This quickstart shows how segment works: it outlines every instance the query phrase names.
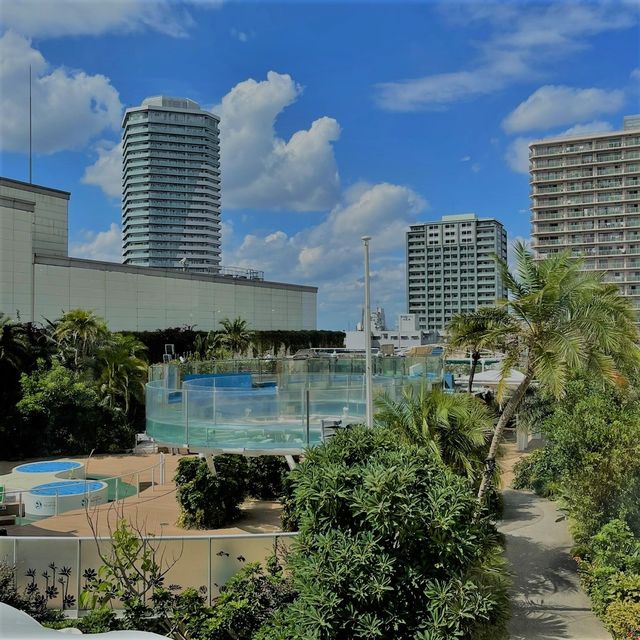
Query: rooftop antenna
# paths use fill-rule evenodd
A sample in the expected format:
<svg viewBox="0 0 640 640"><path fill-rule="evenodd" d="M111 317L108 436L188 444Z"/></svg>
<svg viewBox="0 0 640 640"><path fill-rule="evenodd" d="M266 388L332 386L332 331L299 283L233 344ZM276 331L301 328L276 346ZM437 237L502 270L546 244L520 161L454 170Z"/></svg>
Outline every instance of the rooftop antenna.
<svg viewBox="0 0 640 640"><path fill-rule="evenodd" d="M32 67L33 66L29 65L29 183L32 184L32 118Z"/></svg>

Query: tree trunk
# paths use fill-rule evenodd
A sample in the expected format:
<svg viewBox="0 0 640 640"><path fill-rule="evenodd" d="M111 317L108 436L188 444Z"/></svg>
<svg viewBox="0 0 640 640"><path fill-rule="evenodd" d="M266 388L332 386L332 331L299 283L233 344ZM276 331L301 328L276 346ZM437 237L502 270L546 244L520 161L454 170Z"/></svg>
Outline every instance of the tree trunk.
<svg viewBox="0 0 640 640"><path fill-rule="evenodd" d="M479 351L472 351L472 363L470 372L469 376L468 387L468 393L471 394L476 371L478 362L480 357Z"/></svg>
<svg viewBox="0 0 640 640"><path fill-rule="evenodd" d="M482 505L486 494L491 486L497 451L502 439L505 427L514 415L530 384L532 377L532 373L527 373L524 379L517 388L515 392L509 400L502 413L495 428L487 457L480 487L477 496L481 506Z"/></svg>

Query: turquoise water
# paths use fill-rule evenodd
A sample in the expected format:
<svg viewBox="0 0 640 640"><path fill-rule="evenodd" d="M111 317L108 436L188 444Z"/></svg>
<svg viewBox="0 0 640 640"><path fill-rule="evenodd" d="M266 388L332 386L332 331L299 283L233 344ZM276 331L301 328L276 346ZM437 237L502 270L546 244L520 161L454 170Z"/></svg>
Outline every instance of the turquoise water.
<svg viewBox="0 0 640 640"><path fill-rule="evenodd" d="M55 473L63 471L67 471L83 467L81 463L72 461L42 461L40 462L29 463L17 466L14 470L15 472L28 473Z"/></svg>
<svg viewBox="0 0 640 640"><path fill-rule="evenodd" d="M31 489L30 493L35 495L50 496L58 495L60 496L81 495L87 492L92 492L103 488L104 483L97 481L73 480L62 480L64 481L54 482L39 485Z"/></svg>
<svg viewBox="0 0 640 640"><path fill-rule="evenodd" d="M216 448L242 448L251 450L270 449L286 449L299 450L310 444L311 446L321 443L320 425L311 425L309 431L309 444L306 439L306 430L301 424L291 425L280 422L262 424L258 426L223 424L212 424L205 422L190 421L188 429L182 424L161 421L147 418L147 433L160 443L168 444L198 446Z"/></svg>

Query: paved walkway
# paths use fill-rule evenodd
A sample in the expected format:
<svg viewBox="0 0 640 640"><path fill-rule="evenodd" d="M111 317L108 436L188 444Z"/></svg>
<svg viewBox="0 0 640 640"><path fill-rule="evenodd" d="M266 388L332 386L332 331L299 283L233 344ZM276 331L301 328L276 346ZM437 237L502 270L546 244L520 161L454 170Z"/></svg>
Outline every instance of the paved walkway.
<svg viewBox="0 0 640 640"><path fill-rule="evenodd" d="M611 640L611 636L591 611L589 598L580 588L575 562L570 555L572 543L566 522L554 503L530 492L507 489L504 493L505 508L504 519L500 527L507 540L506 553L514 575L512 619L510 625L510 640Z"/></svg>

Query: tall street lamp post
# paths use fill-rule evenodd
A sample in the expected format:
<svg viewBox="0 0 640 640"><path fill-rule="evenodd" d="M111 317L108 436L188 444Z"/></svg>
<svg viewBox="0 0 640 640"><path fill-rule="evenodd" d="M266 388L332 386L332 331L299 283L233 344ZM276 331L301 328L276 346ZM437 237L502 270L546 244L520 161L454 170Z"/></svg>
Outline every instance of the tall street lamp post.
<svg viewBox="0 0 640 640"><path fill-rule="evenodd" d="M366 405L366 426L370 428L373 426L373 406L372 383L371 321L370 298L370 280L369 257L369 246L370 236L363 236L365 276L364 275L365 294L364 307L365 305L364 316L365 348L365 383Z"/></svg>

